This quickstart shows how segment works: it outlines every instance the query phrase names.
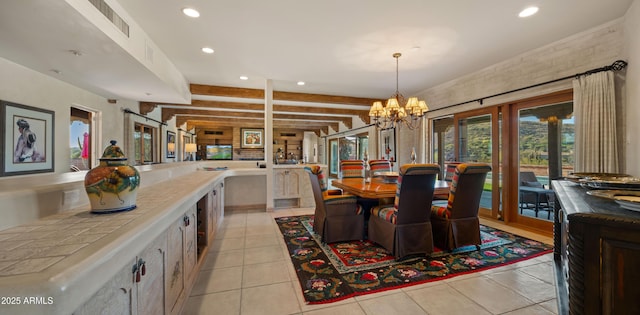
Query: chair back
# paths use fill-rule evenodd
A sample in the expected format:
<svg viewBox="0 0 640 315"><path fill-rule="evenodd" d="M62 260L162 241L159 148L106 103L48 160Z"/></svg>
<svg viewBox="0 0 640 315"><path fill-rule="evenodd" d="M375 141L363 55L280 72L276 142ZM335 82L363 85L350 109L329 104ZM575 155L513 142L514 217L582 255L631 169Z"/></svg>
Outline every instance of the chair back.
<svg viewBox="0 0 640 315"><path fill-rule="evenodd" d="M398 209L396 223L397 225L430 221L431 207L433 198L435 181L437 176L440 172L440 168L438 164L404 164L400 169L394 206Z"/></svg>
<svg viewBox="0 0 640 315"><path fill-rule="evenodd" d="M523 171L521 172L520 173L520 185L523 186L527 186L534 187L543 188L543 184L539 182L534 172L528 171Z"/></svg>
<svg viewBox="0 0 640 315"><path fill-rule="evenodd" d="M365 178L365 169L363 160L341 160L340 162L341 178Z"/></svg>
<svg viewBox="0 0 640 315"><path fill-rule="evenodd" d="M311 186L313 193L316 206L316 211L321 210L323 213L325 207L324 200L324 196L323 191L326 191L326 186L323 182L323 174L321 168L317 166L313 166L311 167L305 167L310 180Z"/></svg>
<svg viewBox="0 0 640 315"><path fill-rule="evenodd" d="M483 163L462 163L457 166L451 185L448 202L447 209L450 213L450 219L454 219L472 217L478 217L479 206L487 173L491 171L491 166Z"/></svg>
<svg viewBox="0 0 640 315"><path fill-rule="evenodd" d="M391 164L389 160L379 159L381 160L371 160L369 161L370 171L372 175L372 176L376 176L376 172L380 172L391 171Z"/></svg>

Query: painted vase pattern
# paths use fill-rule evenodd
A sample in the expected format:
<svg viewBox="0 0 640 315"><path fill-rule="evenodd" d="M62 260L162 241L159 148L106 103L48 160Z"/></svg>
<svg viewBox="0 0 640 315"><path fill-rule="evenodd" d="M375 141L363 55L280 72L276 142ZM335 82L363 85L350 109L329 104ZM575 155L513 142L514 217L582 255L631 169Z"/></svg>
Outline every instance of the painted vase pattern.
<svg viewBox="0 0 640 315"><path fill-rule="evenodd" d="M110 145L105 150L98 166L92 169L86 174L84 183L91 205L91 213L108 213L131 210L136 208L136 202L137 190L140 184L140 176L138 170L134 167L127 164L127 159L121 149L116 145L116 141L112 140Z"/></svg>

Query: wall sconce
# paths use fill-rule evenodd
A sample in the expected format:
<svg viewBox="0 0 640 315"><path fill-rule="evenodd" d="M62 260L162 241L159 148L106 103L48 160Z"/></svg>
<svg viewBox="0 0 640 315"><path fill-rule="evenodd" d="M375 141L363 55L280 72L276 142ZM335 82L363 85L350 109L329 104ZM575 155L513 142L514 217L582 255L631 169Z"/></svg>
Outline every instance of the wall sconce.
<svg viewBox="0 0 640 315"><path fill-rule="evenodd" d="M189 154L190 158L190 161L194 161L195 160L192 154L193 153L197 152L197 145L194 143L188 143L186 144L185 145L185 152Z"/></svg>

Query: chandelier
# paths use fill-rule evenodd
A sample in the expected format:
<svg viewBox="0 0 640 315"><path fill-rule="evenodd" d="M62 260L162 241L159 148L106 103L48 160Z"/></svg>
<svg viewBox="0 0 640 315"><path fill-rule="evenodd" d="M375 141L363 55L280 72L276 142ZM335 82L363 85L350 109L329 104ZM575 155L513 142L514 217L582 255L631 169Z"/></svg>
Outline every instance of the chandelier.
<svg viewBox="0 0 640 315"><path fill-rule="evenodd" d="M398 60L402 53L394 53L393 56L396 60L396 92L386 102L386 106L383 107L381 100L373 103L369 112L369 116L373 118L376 128L381 129L385 129L399 127L403 124L412 130L419 127L423 118L428 110L428 106L424 100L420 100L416 97L411 97L405 101L404 96L398 92ZM401 108L400 104L404 105Z"/></svg>

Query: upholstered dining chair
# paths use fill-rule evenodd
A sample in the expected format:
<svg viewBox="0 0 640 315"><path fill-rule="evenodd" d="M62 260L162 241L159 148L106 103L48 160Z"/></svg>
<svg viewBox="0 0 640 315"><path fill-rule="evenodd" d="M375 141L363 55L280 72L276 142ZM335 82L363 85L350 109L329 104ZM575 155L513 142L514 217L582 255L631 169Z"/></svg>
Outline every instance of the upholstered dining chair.
<svg viewBox="0 0 640 315"><path fill-rule="evenodd" d="M460 163L461 162L450 162L446 164L444 180L450 184L451 184L456 168ZM434 196L434 200L448 200L449 193L444 193L446 194L435 194Z"/></svg>
<svg viewBox="0 0 640 315"><path fill-rule="evenodd" d="M363 160L340 160L340 166L341 178L365 178L365 165Z"/></svg>
<svg viewBox="0 0 640 315"><path fill-rule="evenodd" d="M314 216L314 223L313 228L316 233L321 236L321 240L326 243L331 243L340 241L361 240L364 238L364 220L363 209L357 202L357 197L354 195L341 195L329 194L322 169L318 166L304 167L309 176L316 205Z"/></svg>
<svg viewBox="0 0 640 315"><path fill-rule="evenodd" d="M433 250L432 229L430 219L431 205L433 197L435 180L440 169L438 164L407 164L400 167L394 204L372 207L368 225L368 239L382 246L390 252L398 259L414 254L430 254Z"/></svg>
<svg viewBox="0 0 640 315"><path fill-rule="evenodd" d="M491 166L483 163L462 163L456 166L450 189L448 200L446 205L433 204L431 212L431 219L433 227L433 237L435 246L444 250L450 250L467 245L475 245L479 249L481 244L480 225L478 215L480 201L487 173L491 171Z"/></svg>
<svg viewBox="0 0 640 315"><path fill-rule="evenodd" d="M376 159L374 160L370 160L369 163L369 167L370 173L372 176L376 176L376 173L379 172L391 171L391 165L389 160L381 159Z"/></svg>

